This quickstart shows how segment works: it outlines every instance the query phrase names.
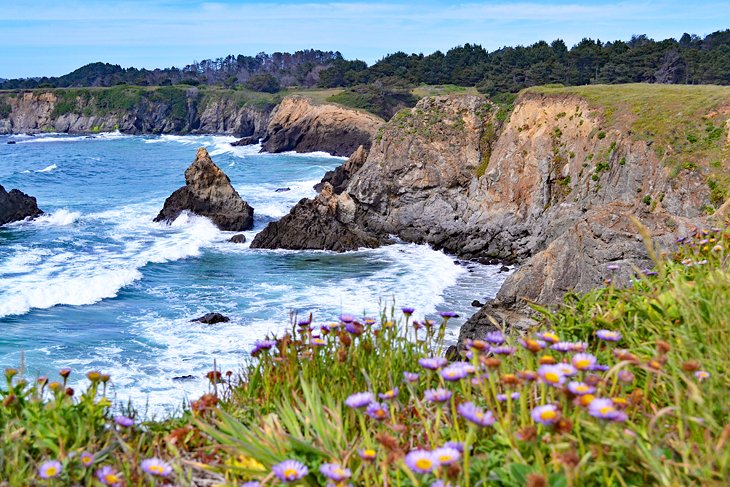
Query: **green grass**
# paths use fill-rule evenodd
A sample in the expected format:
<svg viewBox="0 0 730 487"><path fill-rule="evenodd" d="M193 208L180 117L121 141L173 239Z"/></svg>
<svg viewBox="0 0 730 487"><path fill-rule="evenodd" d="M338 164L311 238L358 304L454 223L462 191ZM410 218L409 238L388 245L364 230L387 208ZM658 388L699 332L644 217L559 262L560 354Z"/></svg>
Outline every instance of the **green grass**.
<svg viewBox="0 0 730 487"><path fill-rule="evenodd" d="M728 142L727 120L730 109L730 86L695 85L625 84L621 85L594 85L567 87L559 86L547 86L528 88L526 92L560 95L572 94L584 98L603 119L604 124L598 134L599 139L609 129L616 129L623 133L631 133L633 138L653 143L652 147L675 175L688 168L698 168L705 177L714 179L725 192L730 188L730 146ZM717 161L716 165L707 163Z"/></svg>
<svg viewBox="0 0 730 487"><path fill-rule="evenodd" d="M290 458L308 465L309 472L298 485L325 485L320 465L335 462L349 469L353 485L429 485L438 478L454 485L522 486L527 485L721 485L730 475L730 410L728 406L730 329L730 230L697 231L672 258L660 260L650 243L647 247L657 260L655 272L640 272L630 288L608 286L583 295L567 295L563 306L555 311L534 307L542 316L541 325L524 336L505 329L507 344L515 349L511 356L485 353L486 342L475 342L466 361L476 371L463 380L446 381L441 373L419 367L419 358L442 356L446 322L417 323L390 306L377 320L359 319L348 331L339 320L329 326L310 327L311 316L295 324L268 349L260 349L239 374L210 372L211 392L192 404L179 418L124 427L114 424L106 391L108 376L90 374L91 386L80 394L66 389L65 379L30 378L8 369L6 386L0 386L0 476L11 485L99 485L92 479L96 469L108 465L122 476L127 485L152 485L152 478L140 469L141 459L160 456L173 467L169 480L176 485L238 485L253 478L265 485L278 485L271 467ZM589 351L605 369L579 372L569 380L581 380L595 387L594 397L611 399L611 407L626 415L622 422L595 418L585 405L590 399L530 378L527 371L539 371L540 364L577 360L576 353L542 349L534 333L553 330L559 338ZM455 463L424 474L414 472L404 460L407 452L437 448L449 440L464 444L464 452ZM344 404L350 394L368 391L375 394L392 391L392 399L382 399L386 412L380 421ZM481 428L463 418L457 408L469 401L494 415L493 424ZM38 479L37 468L49 459L58 459L64 467L58 479L43 483ZM552 404L557 412L556 423L544 425L534 421L532 411L538 406ZM441 405L425 401L425 390L437 387L451 391L451 398ZM622 335L618 343L602 341L595 335L598 329L609 329ZM79 462L82 451L95 454L95 464L88 469ZM364 449L372 449L376 458L364 461L359 454ZM414 382L404 382L404 371L421 374ZM518 398L502 400L499 396L520 393ZM696 370L709 373L706 379L695 377Z"/></svg>

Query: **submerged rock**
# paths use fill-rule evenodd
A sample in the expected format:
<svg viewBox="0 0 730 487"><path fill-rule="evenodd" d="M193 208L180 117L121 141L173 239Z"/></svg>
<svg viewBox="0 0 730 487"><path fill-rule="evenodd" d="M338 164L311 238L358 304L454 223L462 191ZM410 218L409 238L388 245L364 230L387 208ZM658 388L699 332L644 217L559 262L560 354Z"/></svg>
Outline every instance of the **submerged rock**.
<svg viewBox="0 0 730 487"><path fill-rule="evenodd" d="M9 192L0 184L0 226L11 222L23 220L27 218L34 218L44 213L37 206L36 198L28 195L17 189L13 189Z"/></svg>
<svg viewBox="0 0 730 487"><path fill-rule="evenodd" d="M240 244L241 243L245 243L247 240L244 234L238 234L236 235L235 235L229 239L229 242Z"/></svg>
<svg viewBox="0 0 730 487"><path fill-rule="evenodd" d="M212 313L208 313L198 318L191 320L193 322L199 322L207 324L214 324L222 322L229 322L230 318L221 314L221 313L214 312Z"/></svg>
<svg viewBox="0 0 730 487"><path fill-rule="evenodd" d="M198 215L210 218L217 227L226 231L240 231L247 230L253 227L253 216L254 210L247 202L243 200L230 183L230 179L223 172L211 159L206 149L202 147L198 149L195 161L185 171L186 186L181 187L166 199L163 208L154 221L172 222L184 211L189 211Z"/></svg>

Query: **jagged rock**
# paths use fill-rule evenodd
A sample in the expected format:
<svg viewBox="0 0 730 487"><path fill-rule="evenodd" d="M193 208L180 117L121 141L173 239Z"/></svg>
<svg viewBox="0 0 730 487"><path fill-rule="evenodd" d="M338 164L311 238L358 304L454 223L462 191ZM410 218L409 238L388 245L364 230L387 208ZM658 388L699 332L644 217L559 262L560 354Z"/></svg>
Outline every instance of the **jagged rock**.
<svg viewBox="0 0 730 487"><path fill-rule="evenodd" d="M189 211L198 215L210 218L221 230L232 231L242 231L252 228L254 209L243 200L232 186L229 179L218 166L214 164L205 148L201 147L197 152L195 161L185 171L186 186L180 188L167 198L161 211L153 221L173 221L184 211Z"/></svg>
<svg viewBox="0 0 730 487"><path fill-rule="evenodd" d="M264 248L273 249L278 248L299 250L306 249L324 249L338 251L355 250L359 248L371 248L379 246L383 240L351 224L354 219L355 203L346 195L334 195L331 184L326 183L320 194L314 199L303 199L281 220L268 224L252 241L251 248Z"/></svg>
<svg viewBox="0 0 730 487"><path fill-rule="evenodd" d="M365 112L330 104L314 104L308 99L297 95L284 98L271 115L265 136L261 142L264 151L274 153L289 151L303 152L324 151L336 156L349 156L361 145L368 149L379 126L385 122L380 118Z"/></svg>
<svg viewBox="0 0 730 487"><path fill-rule="evenodd" d="M475 307L480 308L484 306L485 305L478 300L473 300L471 304L472 307Z"/></svg>
<svg viewBox="0 0 730 487"><path fill-rule="evenodd" d="M258 144L260 137L258 136L248 136L240 139L236 141L231 143L231 146L237 147L240 146L245 146Z"/></svg>
<svg viewBox="0 0 730 487"><path fill-rule="evenodd" d="M244 234L238 234L236 235L235 235L229 239L229 242L236 243L241 244L239 243L244 243L246 242L246 238Z"/></svg>
<svg viewBox="0 0 730 487"><path fill-rule="evenodd" d="M23 220L27 218L34 218L44 213L38 208L36 198L28 195L17 189L13 189L9 192L0 184L0 226L11 222Z"/></svg>
<svg viewBox="0 0 730 487"><path fill-rule="evenodd" d="M8 146L9 145L13 145L16 144L16 141L7 141Z"/></svg>
<svg viewBox="0 0 730 487"><path fill-rule="evenodd" d="M183 376L177 376L172 378L173 381L177 381L180 382L194 380L197 378L193 375L185 375Z"/></svg>
<svg viewBox="0 0 730 487"><path fill-rule="evenodd" d="M355 151L344 163L333 170L326 172L320 183L316 184L313 188L317 191L321 191L326 183L331 183L334 194L339 194L343 192L350 180L351 176L359 170L364 164L367 158L368 153L364 146L360 145Z"/></svg>
<svg viewBox="0 0 730 487"><path fill-rule="evenodd" d="M291 190L291 188L287 187L282 187L284 188L279 188L275 189L276 194L277 193L286 192Z"/></svg>
<svg viewBox="0 0 730 487"><path fill-rule="evenodd" d="M228 317L216 312L208 313L198 318L191 320L193 322L199 322L207 324L215 324L223 322L228 322L231 320Z"/></svg>

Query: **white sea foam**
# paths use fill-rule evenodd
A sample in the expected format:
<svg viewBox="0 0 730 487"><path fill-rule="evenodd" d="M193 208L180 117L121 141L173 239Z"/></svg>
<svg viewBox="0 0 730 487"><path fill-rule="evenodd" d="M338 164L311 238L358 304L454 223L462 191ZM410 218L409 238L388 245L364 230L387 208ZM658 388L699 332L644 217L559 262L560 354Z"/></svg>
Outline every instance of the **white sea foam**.
<svg viewBox="0 0 730 487"><path fill-rule="evenodd" d="M114 140L125 137L132 137L129 135L123 134L118 131L113 132L106 132L90 135L69 135L61 133L46 133L42 135L38 135L31 137L27 135L16 141L19 144L43 143L62 142L76 142L92 140Z"/></svg>
<svg viewBox="0 0 730 487"><path fill-rule="evenodd" d="M46 213L33 220L30 221L31 224L38 225L66 226L74 223L81 217L81 213L67 210L68 209L61 209L50 213Z"/></svg>
<svg viewBox="0 0 730 487"><path fill-rule="evenodd" d="M40 170L38 170L35 172L44 173L50 172L52 171L58 168L59 167L55 164L52 164Z"/></svg>

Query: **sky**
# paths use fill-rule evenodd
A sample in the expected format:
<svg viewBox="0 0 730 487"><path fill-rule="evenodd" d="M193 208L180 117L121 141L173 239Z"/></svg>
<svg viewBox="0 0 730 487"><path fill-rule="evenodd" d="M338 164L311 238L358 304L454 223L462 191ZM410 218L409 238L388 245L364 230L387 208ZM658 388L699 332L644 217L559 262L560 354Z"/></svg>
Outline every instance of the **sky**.
<svg viewBox="0 0 730 487"><path fill-rule="evenodd" d="M702 36L715 31L730 28L730 11L727 0L637 0L631 1L521 0L513 3L507 0L459 2L425 0L369 1L323 1L143 0L0 0L0 78L8 78L62 75L91 62L101 61L128 67L181 67L194 61L236 54L254 55L260 52L293 51L309 48L340 51L346 59L361 59L370 64L390 53L401 51L427 54L467 43L479 44L491 51L504 46L528 45L540 40L563 39L570 47L585 37L604 40L629 40L633 34L646 34L653 39L678 38L685 32Z"/></svg>

